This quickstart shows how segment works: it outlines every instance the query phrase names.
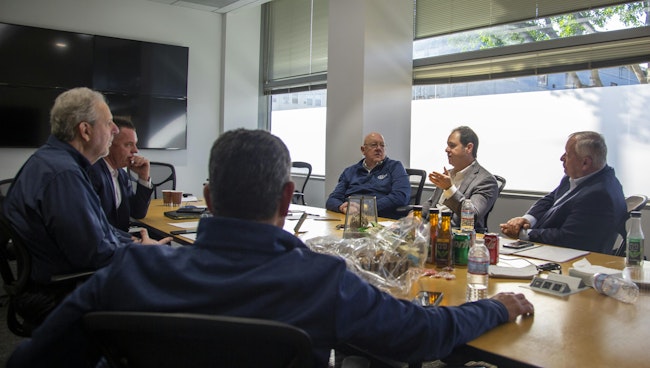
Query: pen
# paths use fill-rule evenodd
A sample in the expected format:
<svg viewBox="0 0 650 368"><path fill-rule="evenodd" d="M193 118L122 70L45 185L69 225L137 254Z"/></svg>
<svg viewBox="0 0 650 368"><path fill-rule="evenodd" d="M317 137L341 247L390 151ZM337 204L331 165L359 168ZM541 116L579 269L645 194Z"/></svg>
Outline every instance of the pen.
<svg viewBox="0 0 650 368"><path fill-rule="evenodd" d="M174 235L187 234L191 233L195 233L198 231L195 229L187 229L183 230L176 230L170 231L170 234Z"/></svg>

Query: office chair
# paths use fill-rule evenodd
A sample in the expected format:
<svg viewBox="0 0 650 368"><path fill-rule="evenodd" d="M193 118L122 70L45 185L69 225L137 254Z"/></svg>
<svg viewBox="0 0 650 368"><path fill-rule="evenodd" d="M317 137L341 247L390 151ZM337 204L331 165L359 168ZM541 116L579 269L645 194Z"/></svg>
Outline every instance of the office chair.
<svg viewBox="0 0 650 368"><path fill-rule="evenodd" d="M86 314L83 319L84 327L93 342L105 356L110 367L154 368L183 367L312 367L314 363L311 340L303 330L287 324L274 321L248 318L183 313L129 312L101 311Z"/></svg>
<svg viewBox="0 0 650 368"><path fill-rule="evenodd" d="M296 184L296 189L292 199L292 203L306 205L304 197L305 195L305 188L310 178L312 171L312 165L306 162L294 161L292 163L292 167L291 174L293 179Z"/></svg>
<svg viewBox="0 0 650 368"><path fill-rule="evenodd" d="M627 207L627 218L629 218L631 211L639 211L643 209L648 201L648 197L644 195L633 195L629 196L625 199ZM618 256L624 256L626 251L626 238L627 234L623 233L620 234L622 239L619 244L619 246L612 251L612 254Z"/></svg>
<svg viewBox="0 0 650 368"><path fill-rule="evenodd" d="M498 185L498 195L500 195L506 184L506 179L503 177L498 175L494 175ZM488 232L488 217L493 208L496 203L496 200L495 203L490 210L486 213L484 222L485 226L485 228L484 229L480 229L476 230L479 232L486 233Z"/></svg>
<svg viewBox="0 0 650 368"><path fill-rule="evenodd" d="M427 174L425 170L409 168L406 168L406 171L409 176L409 180L412 184L417 182L416 186L411 185L411 193L409 203L409 205L419 205L421 202L421 198L425 181ZM414 182L413 179L417 179Z"/></svg>
<svg viewBox="0 0 650 368"><path fill-rule="evenodd" d="M76 287L78 283L88 278L94 272L82 272L73 274L53 276L48 290L41 286L39 291L34 291L30 276L32 266L31 261L31 256L28 249L22 240L13 230L5 216L2 207L3 200L0 200L0 275L3 281L3 286L9 298L6 318L9 330L17 336L29 337L33 331L64 296Z"/></svg>
<svg viewBox="0 0 650 368"><path fill-rule="evenodd" d="M167 189L176 190L176 175L175 168L172 164L159 162L150 162L150 172L151 182L153 186L153 199L162 198L162 190Z"/></svg>
<svg viewBox="0 0 650 368"><path fill-rule="evenodd" d="M0 180L0 198L4 198L6 195L13 181L13 178L9 178L11 179L6 179Z"/></svg>

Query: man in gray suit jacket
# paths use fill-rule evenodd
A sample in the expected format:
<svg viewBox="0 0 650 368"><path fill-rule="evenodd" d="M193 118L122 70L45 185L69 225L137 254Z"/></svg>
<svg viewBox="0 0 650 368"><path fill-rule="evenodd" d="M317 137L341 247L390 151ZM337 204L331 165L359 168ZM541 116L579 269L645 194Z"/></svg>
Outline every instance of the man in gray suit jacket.
<svg viewBox="0 0 650 368"><path fill-rule="evenodd" d="M461 126L453 130L448 138L446 151L449 162L454 168L448 170L444 167L442 173L433 171L429 175L429 180L437 186L432 196L428 201L429 207L447 207L453 212L452 221L452 227L460 226L460 217L462 202L466 199L471 199L475 212L475 229L479 232L487 231L486 215L493 207L498 196L498 184L494 176L480 165L476 160L479 141L475 132L467 126Z"/></svg>

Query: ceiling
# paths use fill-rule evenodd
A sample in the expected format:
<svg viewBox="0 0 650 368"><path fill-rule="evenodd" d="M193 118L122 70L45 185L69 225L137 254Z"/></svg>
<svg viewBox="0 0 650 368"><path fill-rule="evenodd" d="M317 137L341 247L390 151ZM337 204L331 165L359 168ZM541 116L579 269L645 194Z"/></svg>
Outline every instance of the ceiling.
<svg viewBox="0 0 650 368"><path fill-rule="evenodd" d="M148 0L151 1L166 4L191 8L206 11L223 14L250 6L260 5L272 0L186 0L182 1L178 0Z"/></svg>

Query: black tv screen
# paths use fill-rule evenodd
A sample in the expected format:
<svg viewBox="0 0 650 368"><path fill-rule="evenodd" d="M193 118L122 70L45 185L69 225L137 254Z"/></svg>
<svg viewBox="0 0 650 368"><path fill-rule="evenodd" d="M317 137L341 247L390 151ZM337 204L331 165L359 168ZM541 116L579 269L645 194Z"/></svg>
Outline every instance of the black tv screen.
<svg viewBox="0 0 650 368"><path fill-rule="evenodd" d="M63 90L58 89L0 85L0 128L3 133L0 136L0 147L29 148L37 147L45 143L50 133L49 114L49 108L45 108L47 105L51 107L55 99Z"/></svg>
<svg viewBox="0 0 650 368"><path fill-rule="evenodd" d="M139 148L155 148L164 147L170 149L185 149L187 124L186 114L187 100L183 98L164 98L142 95L134 95L114 94L106 93L106 97L113 116L128 117L136 127Z"/></svg>
<svg viewBox="0 0 650 368"><path fill-rule="evenodd" d="M187 91L188 48L161 44L106 37L96 36L94 42L94 57L93 84L96 89L108 92L149 95L171 97L186 97Z"/></svg>
<svg viewBox="0 0 650 368"><path fill-rule="evenodd" d="M0 84L42 87L69 88L81 86L91 86L92 82L93 60L93 36L89 35L31 27L0 23L0 78Z"/></svg>
<svg viewBox="0 0 650 368"><path fill-rule="evenodd" d="M187 74L189 49L186 47L84 34L17 25L0 23L0 126L3 130L0 147L38 147L44 143L50 131L49 112L56 96L69 88L84 86L100 91L106 95L114 115L125 115L131 117L137 128L140 147L152 149L186 149Z"/></svg>

